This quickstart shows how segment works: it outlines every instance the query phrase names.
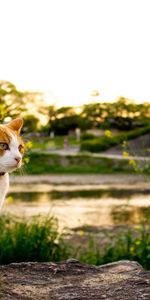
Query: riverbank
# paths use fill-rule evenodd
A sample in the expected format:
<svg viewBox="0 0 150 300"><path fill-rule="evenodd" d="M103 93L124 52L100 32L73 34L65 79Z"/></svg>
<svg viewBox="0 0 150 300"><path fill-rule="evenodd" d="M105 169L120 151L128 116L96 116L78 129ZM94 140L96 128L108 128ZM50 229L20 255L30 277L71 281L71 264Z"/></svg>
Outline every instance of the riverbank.
<svg viewBox="0 0 150 300"><path fill-rule="evenodd" d="M41 214L50 214L56 217L59 221L59 225L61 229L65 228L69 228L69 229L87 226L87 225L93 228L103 226L112 226L115 224L119 225L121 221L132 224L135 217L135 223L138 223L140 218L145 214L145 210L149 211L148 206L150 206L150 190L149 177L134 174L130 175L120 174L106 174L102 175L98 174L85 175L77 174L69 175L65 175L39 175L17 176L12 175L9 190L8 199L5 204L5 211L22 216L31 216Z"/></svg>
<svg viewBox="0 0 150 300"><path fill-rule="evenodd" d="M127 174L133 174L136 172L140 173L149 174L150 173L149 160L148 158L138 157L130 157L126 151L124 156L99 154L82 153L74 154L69 153L62 155L56 153L42 152L30 152L27 157L28 163L23 165L22 171L27 175L61 174L120 174L118 173Z"/></svg>
<svg viewBox="0 0 150 300"><path fill-rule="evenodd" d="M17 185L22 184L20 185L35 184L37 185L42 184L69 185L69 184L74 185L89 185L114 186L114 185L118 187L123 186L129 186L131 189L131 186L140 188L138 187L146 188L150 187L150 177L149 175L133 174L121 174L116 174L66 174L44 175L25 175L19 176L11 175L10 178L10 184L13 185Z"/></svg>

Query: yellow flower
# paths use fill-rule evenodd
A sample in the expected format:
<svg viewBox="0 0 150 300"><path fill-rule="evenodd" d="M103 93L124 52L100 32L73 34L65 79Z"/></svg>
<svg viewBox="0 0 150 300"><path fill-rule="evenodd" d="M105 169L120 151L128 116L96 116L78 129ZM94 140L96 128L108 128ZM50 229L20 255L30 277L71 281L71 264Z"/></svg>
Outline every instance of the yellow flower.
<svg viewBox="0 0 150 300"><path fill-rule="evenodd" d="M85 231L81 230L79 232L80 237L84 236L84 232Z"/></svg>
<svg viewBox="0 0 150 300"><path fill-rule="evenodd" d="M112 132L109 130L105 130L105 136L108 137L112 137Z"/></svg>
<svg viewBox="0 0 150 300"><path fill-rule="evenodd" d="M137 165L135 160L131 159L129 162L130 165L134 167L136 167L136 165Z"/></svg>
<svg viewBox="0 0 150 300"><path fill-rule="evenodd" d="M140 245L141 243L140 239L139 241L138 239L135 243L137 244L135 245Z"/></svg>
<svg viewBox="0 0 150 300"><path fill-rule="evenodd" d="M125 157L129 157L129 153L127 151L123 151L123 156Z"/></svg>
<svg viewBox="0 0 150 300"><path fill-rule="evenodd" d="M11 204L15 201L14 200L12 196L9 196L9 198L8 196L6 200L7 204Z"/></svg>
<svg viewBox="0 0 150 300"><path fill-rule="evenodd" d="M127 141L123 141L122 145L124 149L126 146L127 148Z"/></svg>
<svg viewBox="0 0 150 300"><path fill-rule="evenodd" d="M33 146L33 145L32 141L28 141L25 146L26 146L26 150L28 150L32 148Z"/></svg>
<svg viewBox="0 0 150 300"><path fill-rule="evenodd" d="M134 246L131 246L130 249L130 253L133 253L134 251Z"/></svg>
<svg viewBox="0 0 150 300"><path fill-rule="evenodd" d="M30 157L24 157L23 159L23 163L24 163L28 164L30 159L28 158Z"/></svg>

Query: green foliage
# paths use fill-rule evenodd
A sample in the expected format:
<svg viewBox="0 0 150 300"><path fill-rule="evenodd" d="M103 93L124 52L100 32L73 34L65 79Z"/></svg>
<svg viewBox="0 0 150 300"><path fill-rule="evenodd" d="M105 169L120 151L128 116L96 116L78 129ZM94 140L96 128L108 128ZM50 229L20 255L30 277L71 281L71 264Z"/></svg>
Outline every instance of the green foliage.
<svg viewBox="0 0 150 300"><path fill-rule="evenodd" d="M8 117L12 119L21 116L27 118L26 116L29 115L28 122L29 125L29 118L31 119L30 113L31 115L31 113L32 108L37 117L33 117L32 120L33 123L32 126L34 126L34 123L38 120L40 114L44 115L47 111L47 109L45 109L44 98L42 93L38 92L21 91L17 89L15 85L10 82L4 80L0 80L0 121L2 122L4 121L6 117ZM31 127L31 121L30 123L30 127Z"/></svg>
<svg viewBox="0 0 150 300"><path fill-rule="evenodd" d="M89 128L105 128L103 129L112 128L116 128L120 130L129 130L149 124L150 110L150 105L149 103L137 104L130 100L123 97L120 97L117 102L111 103L93 103L85 105L83 107L82 111L80 115L81 119L86 120L88 120L87 126L86 128L86 123L83 122L83 129L85 130Z"/></svg>
<svg viewBox="0 0 150 300"><path fill-rule="evenodd" d="M146 127L136 129L128 132L120 133L122 134L116 134L115 136L107 137L109 136L104 136L96 138L91 140L83 141L81 143L80 149L83 151L97 152L104 151L112 147L122 143L127 140L130 140L145 134L150 132L150 126L144 126Z"/></svg>
<svg viewBox="0 0 150 300"><path fill-rule="evenodd" d="M0 83L0 111L4 112L0 115L1 122L2 121L3 121L5 117L9 117L14 118L21 114L25 109L25 102L24 93L20 91L18 91L16 87L11 83L7 81L1 80Z"/></svg>
<svg viewBox="0 0 150 300"><path fill-rule="evenodd" d="M38 216L28 220L21 220L8 216L1 216L0 221L0 264L6 264L14 262L29 261L37 261L39 262L52 261L56 262L64 260L71 257L78 259L82 262L98 265L107 263L123 259L136 260L146 268L150 270L150 257L149 253L150 247L150 237L149 233L150 227L144 223L138 229L128 229L124 232L117 232L112 236L111 232L103 235L106 242L100 245L98 237L94 238L91 234L86 245L81 239L81 246L70 245L68 239L64 242L65 236L59 234L57 220L51 217L44 217ZM84 241L84 231L82 237Z"/></svg>
<svg viewBox="0 0 150 300"><path fill-rule="evenodd" d="M72 107L62 107L56 110L57 109L50 105L48 114L49 116L49 131L53 131L55 134L60 135L67 135L69 132L69 130L73 130L78 127L79 121L79 117L74 108Z"/></svg>
<svg viewBox="0 0 150 300"><path fill-rule="evenodd" d="M38 126L39 120L36 116L32 115L29 114L25 116L24 119L24 125L22 131L25 132L37 132L38 128Z"/></svg>
<svg viewBox="0 0 150 300"><path fill-rule="evenodd" d="M82 151L86 151L95 152L95 153L97 152L104 151L116 145L117 145L117 139L115 138L116 139L109 138L105 136L102 137L93 139L81 142L80 149ZM118 141L118 145L120 142L120 138Z"/></svg>
<svg viewBox="0 0 150 300"><path fill-rule="evenodd" d="M108 241L106 245L102 249L94 239L90 237L88 246L85 250L82 247L78 249L77 255L77 259L87 263L97 265L104 264L116 261L125 259L138 261L141 265L147 269L150 269L150 257L149 253L150 247L150 237L149 233L150 227L148 226L142 225L136 229L129 229L124 233L118 233L112 238L111 234L108 234L106 237Z"/></svg>
<svg viewBox="0 0 150 300"><path fill-rule="evenodd" d="M115 128L122 131L125 130L127 131L149 124L150 110L150 104L148 103L140 104L136 104L130 100L122 97L120 97L117 102L111 103L95 103L87 104L81 107L80 113L77 113L73 107L62 107L57 110L54 106L50 106L48 110L49 121L49 125L50 129L54 131L57 134L67 134L69 130L77 127L84 131L88 129L97 128L105 128L103 129Z"/></svg>
<svg viewBox="0 0 150 300"><path fill-rule="evenodd" d="M95 137L96 136L91 133L83 133L81 137L81 139L82 141L87 140L91 140L95 138Z"/></svg>
<svg viewBox="0 0 150 300"><path fill-rule="evenodd" d="M86 154L81 154L70 156L72 155L65 156L54 154L47 153L31 152L29 155L30 162L24 168L24 172L27 174L52 174L56 173L65 174L74 173L78 174L95 173L102 173L125 172L134 172L133 168L128 164L127 165L126 160L119 160L101 157L94 157L90 155Z"/></svg>
<svg viewBox="0 0 150 300"><path fill-rule="evenodd" d="M64 146L64 141L65 137L63 136L54 136L54 138L50 138L52 137L46 135L44 136L39 135L31 137L25 134L24 136L25 140L32 140L32 149L41 151L45 150L49 150L52 151L56 149L62 149ZM75 137L70 135L70 136L66 137L68 138L68 141L69 147L78 146L79 144Z"/></svg>
<svg viewBox="0 0 150 300"><path fill-rule="evenodd" d="M1 216L0 221L0 264L7 264L12 262L31 261L58 261L66 258L67 254L67 250L64 246L64 244L58 232L58 225L56 219L49 217L41 218L43 217L34 217L30 220L17 220L16 218Z"/></svg>
<svg viewBox="0 0 150 300"><path fill-rule="evenodd" d="M130 100L123 97L120 97L115 103L93 103L84 105L76 110L74 107L62 107L57 109L54 105L47 106L44 100L43 94L39 92L21 91L18 90L15 85L8 81L0 80L0 120L3 121L7 117L14 118L21 115L23 116L31 115L32 108L34 108L35 117L39 119L48 119L47 124L43 127L37 129L39 130L43 130L48 133L53 130L57 134L64 135L68 134L69 130L74 130L75 128L79 128L83 131L95 128L100 129L107 129L116 128L122 131L126 130L128 131L149 124L150 112L150 103L137 104ZM38 130L31 124L28 119L29 130ZM33 123L37 123L36 118L32 118Z"/></svg>

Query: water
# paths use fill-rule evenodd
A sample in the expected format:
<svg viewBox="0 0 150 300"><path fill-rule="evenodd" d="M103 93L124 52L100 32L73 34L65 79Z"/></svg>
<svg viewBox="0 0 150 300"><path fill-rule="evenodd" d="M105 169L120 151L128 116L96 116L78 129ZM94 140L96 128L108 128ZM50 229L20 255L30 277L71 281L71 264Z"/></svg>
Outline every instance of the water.
<svg viewBox="0 0 150 300"><path fill-rule="evenodd" d="M39 214L49 214L58 218L60 226L60 228L68 228L73 229L85 226L96 226L94 227L126 224L136 224L144 218L150 219L150 189L139 189L120 187L113 188L96 185L59 185L59 186L52 184L20 184L16 184L11 187L11 191L8 195L7 200L4 207L4 211L17 216L26 216L28 217Z"/></svg>

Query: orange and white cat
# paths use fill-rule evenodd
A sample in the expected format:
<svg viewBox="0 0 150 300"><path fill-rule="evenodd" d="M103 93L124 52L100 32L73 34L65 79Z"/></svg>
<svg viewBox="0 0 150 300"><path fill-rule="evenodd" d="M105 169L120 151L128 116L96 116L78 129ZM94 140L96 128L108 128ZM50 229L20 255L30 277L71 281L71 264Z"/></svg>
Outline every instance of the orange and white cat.
<svg viewBox="0 0 150 300"><path fill-rule="evenodd" d="M8 173L13 171L16 169L21 167L22 163L22 156L24 148L24 144L20 136L20 132L23 124L23 120L20 118L13 120L10 123L6 124L0 125L0 208L1 208L4 202L6 194L8 190L9 184L9 175Z"/></svg>

